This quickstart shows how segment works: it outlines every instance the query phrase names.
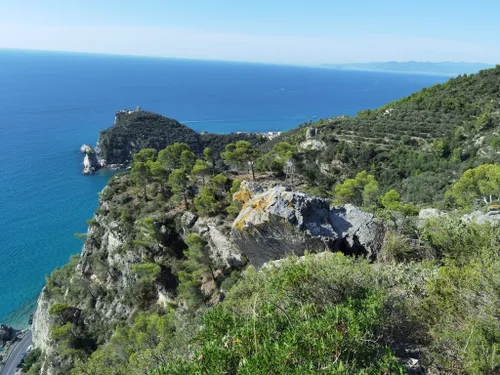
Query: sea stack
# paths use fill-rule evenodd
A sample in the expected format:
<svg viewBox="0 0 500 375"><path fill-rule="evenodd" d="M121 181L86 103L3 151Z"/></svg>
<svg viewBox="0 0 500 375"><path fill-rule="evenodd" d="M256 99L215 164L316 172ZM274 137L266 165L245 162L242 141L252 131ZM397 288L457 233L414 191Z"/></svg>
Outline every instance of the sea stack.
<svg viewBox="0 0 500 375"><path fill-rule="evenodd" d="M81 146L80 151L85 154L84 160L83 162L84 166L83 173L86 174L94 174L99 167L99 164L96 155L96 153L92 146L85 144Z"/></svg>

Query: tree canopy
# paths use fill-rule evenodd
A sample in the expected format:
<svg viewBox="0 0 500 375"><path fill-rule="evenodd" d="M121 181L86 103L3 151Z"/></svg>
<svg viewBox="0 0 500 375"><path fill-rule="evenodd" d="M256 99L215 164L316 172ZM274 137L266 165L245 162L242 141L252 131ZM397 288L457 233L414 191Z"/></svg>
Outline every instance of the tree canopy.
<svg viewBox="0 0 500 375"><path fill-rule="evenodd" d="M500 199L500 166L493 164L486 164L467 170L453 186L452 191L453 196L460 205L465 206L470 206L479 200L483 201L486 204L490 204Z"/></svg>
<svg viewBox="0 0 500 375"><path fill-rule="evenodd" d="M253 146L250 142L246 141L239 141L235 144L231 143L226 146L226 151L221 154L222 157L226 163L233 163L239 166L246 164L244 163L249 164L253 179L255 179L254 164L255 161L259 155L259 153Z"/></svg>

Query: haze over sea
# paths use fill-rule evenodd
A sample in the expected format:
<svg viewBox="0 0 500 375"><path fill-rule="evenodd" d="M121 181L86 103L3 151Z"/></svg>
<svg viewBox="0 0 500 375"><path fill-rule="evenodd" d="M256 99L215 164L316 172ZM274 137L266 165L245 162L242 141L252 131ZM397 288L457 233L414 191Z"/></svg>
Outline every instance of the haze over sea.
<svg viewBox="0 0 500 375"><path fill-rule="evenodd" d="M335 70L289 66L81 54L0 50L0 322L24 327L44 282L44 275L67 262L69 255L80 252L82 244L73 234L86 232L86 220L91 218L97 206L98 193L105 185L111 174L105 172L89 177L81 174L82 162L79 147L84 143L95 144L99 131L112 125L115 111L138 106L174 118L198 131L225 133L239 131L260 132L288 130L303 122L317 118L344 115L355 115L358 110L377 107L430 85L446 81L448 77Z"/></svg>

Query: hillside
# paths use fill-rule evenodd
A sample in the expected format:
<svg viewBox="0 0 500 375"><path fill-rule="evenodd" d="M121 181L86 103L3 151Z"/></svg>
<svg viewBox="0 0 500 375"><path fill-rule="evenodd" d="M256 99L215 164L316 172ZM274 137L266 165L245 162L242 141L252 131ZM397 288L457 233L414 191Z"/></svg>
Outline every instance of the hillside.
<svg viewBox="0 0 500 375"><path fill-rule="evenodd" d="M99 206L89 223L82 252L47 277L33 322L33 351L26 357L24 371L31 375L99 375L300 374L497 375L500 370L500 293L500 195L499 136L500 67L473 76L456 78L372 111L362 111L356 117L324 119L297 128L263 144L245 141L223 144L232 138L217 137L223 151L218 161L210 150L194 149L202 137L170 119L147 113L143 123L140 112L111 138L120 149L108 149L109 155L126 155L137 146L121 139L119 134L133 134L134 139L148 138L149 145L168 128L177 129L186 143L169 144L163 149L145 148L133 155L130 171L115 175L99 196Z"/></svg>
<svg viewBox="0 0 500 375"><path fill-rule="evenodd" d="M415 61L399 62L394 61L390 62L362 63L332 64L322 64L321 66L326 68L356 70L379 71L393 72L410 73L435 74L438 75L456 75L477 73L479 71L483 69L494 68L493 64L456 62L421 62Z"/></svg>
<svg viewBox="0 0 500 375"><path fill-rule="evenodd" d="M311 185L325 187L328 191L334 184L363 170L371 171L380 183L383 190L397 189L406 201L430 204L442 200L446 191L463 171L481 164L498 162L500 155L500 66L474 75L452 78L448 82L425 89L375 110L360 111L357 116L322 119L311 125L315 130L314 140L321 142L321 151L304 151L303 160L299 165L302 174L309 176ZM274 143L285 140L297 145L305 140L306 128L302 127L284 134L265 149L269 151Z"/></svg>

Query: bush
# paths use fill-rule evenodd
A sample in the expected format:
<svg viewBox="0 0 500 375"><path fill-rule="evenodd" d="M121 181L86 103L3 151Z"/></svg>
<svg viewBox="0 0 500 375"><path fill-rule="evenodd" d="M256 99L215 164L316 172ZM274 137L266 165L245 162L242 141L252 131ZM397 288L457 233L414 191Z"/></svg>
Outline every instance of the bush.
<svg viewBox="0 0 500 375"><path fill-rule="evenodd" d="M411 245L408 239L401 235L395 232L388 232L386 235L385 240L381 249L377 256L377 260L388 263L409 261L413 258Z"/></svg>
<svg viewBox="0 0 500 375"><path fill-rule="evenodd" d="M432 247L448 260L452 260L460 264L465 264L479 252L490 244L496 230L490 224L478 224L474 222L467 222L459 218L451 218L431 218L426 221L422 233L422 238L428 241Z"/></svg>
<svg viewBox="0 0 500 375"><path fill-rule="evenodd" d="M32 367L39 359L41 355L41 349L37 348L32 350L26 355L26 356L23 361L22 371L25 373L29 371Z"/></svg>
<svg viewBox="0 0 500 375"><path fill-rule="evenodd" d="M200 347L193 358L168 364L151 373L156 375L171 374L258 374L316 374L320 373L337 374L405 374L404 370L390 350L378 336L385 324L385 308L388 296L375 284L374 274L367 262L348 259L341 255L326 254L323 258L310 256L302 260L293 258L276 267L257 273L251 267L242 281L232 288L225 303L205 314L202 322L203 326L194 342Z"/></svg>
<svg viewBox="0 0 500 375"><path fill-rule="evenodd" d="M197 211L202 215L212 215L216 213L220 207L220 205L217 201L213 190L205 186L201 191L199 197L194 198L194 204Z"/></svg>

